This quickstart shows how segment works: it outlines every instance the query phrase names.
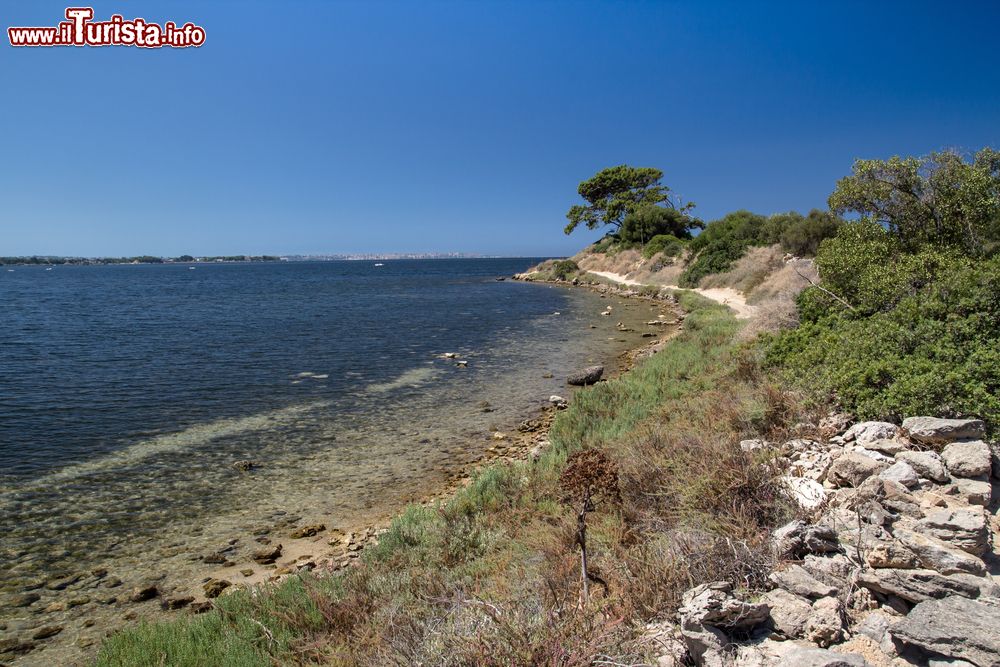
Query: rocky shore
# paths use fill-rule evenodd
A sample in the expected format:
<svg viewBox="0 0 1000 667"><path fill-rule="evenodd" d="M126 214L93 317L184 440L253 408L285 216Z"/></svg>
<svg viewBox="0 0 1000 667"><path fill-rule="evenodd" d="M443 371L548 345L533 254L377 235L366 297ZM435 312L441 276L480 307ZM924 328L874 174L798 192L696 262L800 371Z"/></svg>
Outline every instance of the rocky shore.
<svg viewBox="0 0 1000 667"><path fill-rule="evenodd" d="M739 444L746 451L776 457L788 466L783 486L801 508L801 516L772 533L773 566L767 591L736 591L729 582L707 583L687 591L677 617L649 627L649 638L660 650L659 666L704 665L843 667L847 666L900 667L904 665L997 667L1000 663L1000 534L997 512L1000 505L1000 454L995 443L987 442L983 421L911 417L898 425L882 422L852 423L848 416L837 414L816 425L800 425L801 437L780 444L750 439Z"/></svg>
<svg viewBox="0 0 1000 667"><path fill-rule="evenodd" d="M201 577L183 582L162 573L139 580L101 568L54 580L38 581L38 586L4 598L5 606L23 611L29 622L0 626L0 664L32 665L52 662L55 645L62 644L58 656L74 656L62 664L87 664L102 636L127 623L178 613L202 613L213 608L215 599L236 590L271 583L302 573L328 574L357 565L365 548L375 545L393 517L393 512L373 513L364 524L337 524L278 509L249 533L232 537L206 553L191 554ZM643 300L655 314L644 324L648 331L635 332L636 323L617 322L613 330L643 343L622 353L611 367L587 367L567 376L567 393L548 397L547 404L511 428L491 432L482 455L459 457L441 473L446 482L416 501L426 506L445 499L470 481L473 470L486 464L537 457L548 444L548 429L557 412L567 406L573 386L593 384L625 371L637 360L655 353L675 334L683 316L669 292L642 295L635 289L595 283L580 285L604 296ZM247 458L232 463L235 474L254 475L260 463ZM608 306L594 317L610 317L618 306ZM477 408L490 413L494 408L483 401Z"/></svg>

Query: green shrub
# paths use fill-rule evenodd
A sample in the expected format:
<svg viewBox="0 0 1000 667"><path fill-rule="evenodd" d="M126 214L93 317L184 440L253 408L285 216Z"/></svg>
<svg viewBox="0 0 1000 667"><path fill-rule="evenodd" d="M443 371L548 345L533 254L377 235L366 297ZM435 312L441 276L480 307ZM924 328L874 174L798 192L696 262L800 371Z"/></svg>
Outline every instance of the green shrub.
<svg viewBox="0 0 1000 667"><path fill-rule="evenodd" d="M679 279L681 286L694 287L706 275L725 272L752 245L761 245L760 232L766 222L766 218L741 209L707 225L704 231L691 241L690 246L693 256Z"/></svg>
<svg viewBox="0 0 1000 667"><path fill-rule="evenodd" d="M742 210L727 215L721 219L708 224L704 231L690 243L692 257L680 279L680 285L687 287L695 287L705 275L728 272L734 263L743 256L750 247L780 244L786 251L799 256L814 255L823 240L834 235L843 223L842 219L831 213L817 210L812 211L806 216L793 212L777 214L767 217Z"/></svg>
<svg viewBox="0 0 1000 667"><path fill-rule="evenodd" d="M919 414L982 417L995 429L1000 422L1000 344L995 333L1000 329L1000 258L978 262L951 247L926 245L904 252L897 237L873 222L846 224L835 238L822 243L817 260L824 290L809 288L798 297L802 324L765 342L768 360L790 380L826 400L833 399L862 418L898 419Z"/></svg>
<svg viewBox="0 0 1000 667"><path fill-rule="evenodd" d="M692 237L692 229L700 229L705 226L701 221L677 209L652 206L643 206L626 216L617 234L623 243L638 244L644 244L659 235L669 235L679 238L688 239Z"/></svg>
<svg viewBox="0 0 1000 667"><path fill-rule="evenodd" d="M580 270L578 266L573 260L567 260L555 261L552 268L555 277L560 280L565 280Z"/></svg>
<svg viewBox="0 0 1000 667"><path fill-rule="evenodd" d="M643 247L642 254L647 260L658 253L662 253L666 257L674 257L680 254L687 242L671 234L661 234L655 236Z"/></svg>

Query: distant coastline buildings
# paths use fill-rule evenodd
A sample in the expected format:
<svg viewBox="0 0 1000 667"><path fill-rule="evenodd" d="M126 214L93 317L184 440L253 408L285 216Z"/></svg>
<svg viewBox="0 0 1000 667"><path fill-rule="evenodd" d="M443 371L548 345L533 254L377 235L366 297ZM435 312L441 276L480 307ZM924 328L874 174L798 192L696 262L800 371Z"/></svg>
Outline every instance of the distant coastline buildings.
<svg viewBox="0 0 1000 667"><path fill-rule="evenodd" d="M289 255L255 255L203 256L182 255L177 257L139 256L129 257L74 257L41 255L14 257L0 257L0 265L101 265L126 264L213 263L284 262L311 261L377 260L426 259L459 259L482 258L491 256L469 253L452 252L448 253L363 253L341 254Z"/></svg>

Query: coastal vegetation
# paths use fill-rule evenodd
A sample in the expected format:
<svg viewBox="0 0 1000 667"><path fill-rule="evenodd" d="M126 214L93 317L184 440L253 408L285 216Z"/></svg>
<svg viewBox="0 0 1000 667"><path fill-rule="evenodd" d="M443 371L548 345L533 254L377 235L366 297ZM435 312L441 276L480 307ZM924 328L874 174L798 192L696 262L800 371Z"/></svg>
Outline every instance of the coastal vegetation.
<svg viewBox="0 0 1000 667"><path fill-rule="evenodd" d="M830 210L765 216L738 210L699 229L687 206L668 205L660 170L616 166L579 187L588 204L570 209L570 226L614 229L589 251L646 263L676 258L681 285L733 285L744 291L786 290L791 309L774 328L739 323L728 308L685 290L674 295L687 317L677 337L624 375L579 391L551 425L548 446L529 460L490 465L444 503L406 508L356 566L341 572L294 577L258 591L239 590L219 598L213 611L125 629L104 642L99 665L292 664L580 665L641 663L655 658L641 640L647 623L675 618L684 592L704 582L729 582L750 595L764 591L775 564L770 531L799 515L780 482L786 466L776 449L741 444L822 436L822 418L837 408L859 417L892 421L919 414L982 418L994 434L1000 423L1000 158L988 149L969 159L951 151L917 159L861 160L829 197ZM536 279L588 280L580 257L542 263ZM641 293L661 297L671 290L655 285ZM591 502L599 490L609 502ZM760 308L757 319L777 317Z"/></svg>
<svg viewBox="0 0 1000 667"><path fill-rule="evenodd" d="M536 460L487 467L445 504L409 507L362 557L363 565L337 574L299 576L257 592L237 591L220 597L213 612L125 629L106 640L97 663L104 665L216 664L480 664L484 665L589 664L600 655L640 657L644 649L635 641L642 622L673 613L690 583L727 577L756 582L768 566L764 545L769 530L791 512L775 484L769 460L741 451L740 438L773 436L797 415L795 404L737 357L734 335L740 327L726 308L689 293L679 298L688 314L683 331L665 349L623 376L582 391L557 417L550 433L551 443ZM569 457L582 450L600 451L619 473L620 502L600 504L587 514L588 571L608 584L591 590L588 603L581 605L577 512L566 507L561 479Z"/></svg>
<svg viewBox="0 0 1000 667"><path fill-rule="evenodd" d="M859 214L861 219L841 227L836 236L821 243L816 258L821 284L804 289L798 300L801 325L766 342L767 360L787 378L825 400L834 400L862 417L898 420L908 413L982 417L995 429L1000 423L1000 289L1000 154L985 148L969 162L951 151L924 158L857 161L853 174L841 180L830 198L831 209Z"/></svg>

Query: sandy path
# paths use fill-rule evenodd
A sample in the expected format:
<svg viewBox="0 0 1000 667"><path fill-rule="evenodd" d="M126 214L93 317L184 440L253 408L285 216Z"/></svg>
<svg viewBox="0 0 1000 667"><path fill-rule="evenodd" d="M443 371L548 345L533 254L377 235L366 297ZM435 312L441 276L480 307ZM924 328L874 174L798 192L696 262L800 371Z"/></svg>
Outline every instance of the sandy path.
<svg viewBox="0 0 1000 667"><path fill-rule="evenodd" d="M744 296L736 290L731 288L693 288L685 291L692 291L731 308L739 319L750 319L756 312L756 307L747 304ZM630 279L623 275L610 272L588 270L589 273L629 286L640 286L644 283ZM682 290L687 289L672 285L662 285L673 289Z"/></svg>

